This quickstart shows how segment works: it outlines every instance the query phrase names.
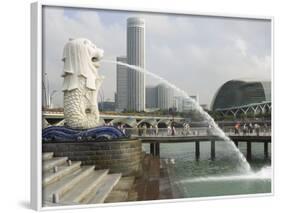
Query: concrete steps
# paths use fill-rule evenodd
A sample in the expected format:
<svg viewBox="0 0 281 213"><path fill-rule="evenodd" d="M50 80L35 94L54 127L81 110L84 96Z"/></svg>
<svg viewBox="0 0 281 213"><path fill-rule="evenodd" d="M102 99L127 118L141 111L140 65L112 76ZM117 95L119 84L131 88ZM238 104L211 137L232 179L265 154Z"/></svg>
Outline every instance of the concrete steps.
<svg viewBox="0 0 281 213"><path fill-rule="evenodd" d="M54 153L50 152L46 152L42 154L42 160L46 160L54 158L53 157Z"/></svg>
<svg viewBox="0 0 281 213"><path fill-rule="evenodd" d="M64 195L60 201L65 202L65 201L69 201L75 203L79 203L83 200L87 198L86 197L90 195L91 193L98 185L107 175L108 174L108 170L99 170L93 172L86 177L78 184L72 188L69 192Z"/></svg>
<svg viewBox="0 0 281 213"><path fill-rule="evenodd" d="M50 202L53 202L53 195L54 193L58 193L61 196L68 191L76 184L80 181L86 176L90 173L93 172L94 167L92 166L83 166L70 174L60 179L60 180L48 185L45 187L43 187L43 200Z"/></svg>
<svg viewBox="0 0 281 213"><path fill-rule="evenodd" d="M125 191L129 191L132 187L134 183L135 179L135 177L133 176L130 176L126 177L122 177L118 183L114 188L114 190Z"/></svg>
<svg viewBox="0 0 281 213"><path fill-rule="evenodd" d="M73 165L66 165L57 167L57 172L51 171L44 172L43 176L43 180L42 181L43 187L54 182L59 180L65 176L80 168L81 162L79 161L80 162L75 162L71 164Z"/></svg>
<svg viewBox="0 0 281 213"><path fill-rule="evenodd" d="M105 201L105 203L109 203L122 202L126 202L128 199L128 192L124 191L115 191L115 190L111 192L108 196Z"/></svg>
<svg viewBox="0 0 281 213"><path fill-rule="evenodd" d="M116 185L108 196L105 201L105 203L109 203L120 202L131 201L136 200L135 197L136 196L132 191L134 184L135 178L134 176L130 176L128 177L122 177L120 180Z"/></svg>
<svg viewBox="0 0 281 213"><path fill-rule="evenodd" d="M42 158L42 162L43 178L42 182L43 192L43 205L46 206L75 205L80 204L103 203L111 193L113 189L118 183L121 177L121 174L108 174L109 170L95 170L95 166L81 166L81 162L69 162L67 157L54 157L54 153L43 153ZM115 202L126 201L128 197L128 192L124 191L113 193L114 197ZM125 188L124 180L118 188Z"/></svg>
<svg viewBox="0 0 281 213"><path fill-rule="evenodd" d="M47 171L54 168L55 166L59 166L66 163L66 162L68 158L66 157L53 157L53 158L45 160L43 160L43 164L42 166L43 172L46 171Z"/></svg>
<svg viewBox="0 0 281 213"><path fill-rule="evenodd" d="M117 184L121 177L121 174L109 174L111 175L107 175L98 185L95 190L90 194L92 195L88 197L81 202L84 204L93 204L104 203L105 200L112 190L115 185Z"/></svg>

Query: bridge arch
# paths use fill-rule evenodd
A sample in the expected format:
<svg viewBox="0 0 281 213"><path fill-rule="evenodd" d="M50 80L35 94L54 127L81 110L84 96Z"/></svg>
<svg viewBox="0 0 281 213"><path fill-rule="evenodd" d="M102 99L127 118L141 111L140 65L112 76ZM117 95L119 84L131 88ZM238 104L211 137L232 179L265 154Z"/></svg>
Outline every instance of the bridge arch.
<svg viewBox="0 0 281 213"><path fill-rule="evenodd" d="M136 120L132 118L116 118L115 120L114 118L111 122L114 124L116 124L120 123L126 125L127 127L131 127L132 128L136 126L137 126Z"/></svg>
<svg viewBox="0 0 281 213"><path fill-rule="evenodd" d="M159 120L157 124L158 126L158 128L167 128L168 126L171 122L171 120L169 119L163 119Z"/></svg>
<svg viewBox="0 0 281 213"><path fill-rule="evenodd" d="M150 126L154 126L153 127L157 124L157 121L155 119L149 118L148 119L144 119L139 122L138 122L137 126L139 126L146 123L147 124Z"/></svg>

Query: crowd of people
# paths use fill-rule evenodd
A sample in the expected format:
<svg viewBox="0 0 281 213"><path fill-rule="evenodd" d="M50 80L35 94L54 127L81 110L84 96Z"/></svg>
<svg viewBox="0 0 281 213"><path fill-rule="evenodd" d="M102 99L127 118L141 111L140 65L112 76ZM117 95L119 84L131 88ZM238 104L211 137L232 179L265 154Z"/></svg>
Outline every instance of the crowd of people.
<svg viewBox="0 0 281 213"><path fill-rule="evenodd" d="M116 124L110 122L103 125L108 126L115 126L122 131L125 135L129 135L150 136L156 136L160 135L171 136L182 136L195 135L199 134L199 131L203 132L202 131L197 129L191 128L189 123L185 123L180 127L176 128L176 126L172 124L168 124L166 128L160 128L159 130L158 124L152 125L145 123L141 124L137 127L131 128L126 128L125 124L120 123ZM245 123L237 122L234 126L234 134L237 135L244 134L242 135L256 134L258 137L263 130L263 132L270 131L270 127L265 123L261 126L260 124L256 123ZM206 129L204 134L211 135L212 133L212 128L213 127L209 126ZM230 129L226 127L227 128L223 128L225 132L229 132Z"/></svg>
<svg viewBox="0 0 281 213"><path fill-rule="evenodd" d="M176 126L172 124L167 125L167 127L165 128L161 128L161 132L159 132L159 129L157 124L153 125L143 124L138 127L136 127L139 136L158 136L159 134L169 136L184 135L188 135L192 133L191 130L190 126L188 123L184 123L182 128L176 128Z"/></svg>
<svg viewBox="0 0 281 213"><path fill-rule="evenodd" d="M257 134L255 135L259 136L262 129L265 131L269 131L267 130L269 129L266 123L263 126L263 127L257 123L251 124L253 123L239 123L239 122L235 124L234 129L234 133L239 135L241 132L243 135L252 134Z"/></svg>

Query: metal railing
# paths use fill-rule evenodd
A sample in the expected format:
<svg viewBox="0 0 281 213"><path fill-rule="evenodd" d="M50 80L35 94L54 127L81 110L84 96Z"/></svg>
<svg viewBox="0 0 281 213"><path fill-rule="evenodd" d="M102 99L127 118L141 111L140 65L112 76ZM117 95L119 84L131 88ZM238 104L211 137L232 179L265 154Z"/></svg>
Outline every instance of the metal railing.
<svg viewBox="0 0 281 213"><path fill-rule="evenodd" d="M151 136L155 137L157 136L161 137L170 136L205 136L212 135L214 131L212 129L204 127L200 127L196 128L188 128L190 129L182 128L176 128L173 135L172 129L166 128L126 128L124 132L128 135L135 136ZM259 129L247 130L243 130L242 128L237 131L236 132L234 127L225 127L221 129L227 134L225 135L233 136L237 135L238 136L270 136L271 134L271 128L269 127L260 127Z"/></svg>

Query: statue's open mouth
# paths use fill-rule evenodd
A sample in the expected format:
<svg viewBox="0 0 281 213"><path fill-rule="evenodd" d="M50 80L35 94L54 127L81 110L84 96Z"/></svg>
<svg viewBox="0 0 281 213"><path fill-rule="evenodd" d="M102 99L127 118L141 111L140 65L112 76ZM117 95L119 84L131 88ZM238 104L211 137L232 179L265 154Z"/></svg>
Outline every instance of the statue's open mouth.
<svg viewBox="0 0 281 213"><path fill-rule="evenodd" d="M94 55L93 53L91 60L93 64L96 68L99 68L100 66L100 62L103 56L103 50L99 49L95 47L95 50L93 51Z"/></svg>
<svg viewBox="0 0 281 213"><path fill-rule="evenodd" d="M96 62L100 60L99 59L98 57L92 57L92 62Z"/></svg>
<svg viewBox="0 0 281 213"><path fill-rule="evenodd" d="M91 59L95 67L98 68L100 67L100 59L102 58L96 57L92 57L92 59Z"/></svg>

